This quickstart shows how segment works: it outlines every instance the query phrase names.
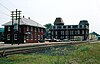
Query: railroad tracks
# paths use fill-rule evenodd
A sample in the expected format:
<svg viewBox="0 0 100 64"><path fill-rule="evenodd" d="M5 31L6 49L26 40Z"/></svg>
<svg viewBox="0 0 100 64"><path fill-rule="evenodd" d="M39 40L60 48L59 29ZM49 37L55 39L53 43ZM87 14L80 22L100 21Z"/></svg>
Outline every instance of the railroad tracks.
<svg viewBox="0 0 100 64"><path fill-rule="evenodd" d="M39 52L45 50L50 49L50 47L54 47L65 46L69 44L78 44L80 43L75 43L72 42L68 43L54 43L44 44L30 45L24 46L10 47L0 48L0 57L2 57L8 55L17 54L26 53Z"/></svg>
<svg viewBox="0 0 100 64"><path fill-rule="evenodd" d="M4 48L0 48L0 57L7 55L17 54L26 53L37 52L45 50L50 48L51 47L55 47L68 45L64 43L60 43L56 44L58 43L54 43L52 44L48 44L34 45L22 46L14 47L10 47L6 48L8 47Z"/></svg>

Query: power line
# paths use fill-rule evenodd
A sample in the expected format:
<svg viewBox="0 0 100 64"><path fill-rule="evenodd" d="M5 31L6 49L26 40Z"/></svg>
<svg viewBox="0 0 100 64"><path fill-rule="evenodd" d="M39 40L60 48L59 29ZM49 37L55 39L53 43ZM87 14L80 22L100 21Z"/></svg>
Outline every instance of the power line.
<svg viewBox="0 0 100 64"><path fill-rule="evenodd" d="M17 6L10 1L11 0L6 0L7 4L9 1L9 4L13 6L15 9L16 7Z"/></svg>
<svg viewBox="0 0 100 64"><path fill-rule="evenodd" d="M6 9L6 10L10 11L7 7L0 3L0 5Z"/></svg>
<svg viewBox="0 0 100 64"><path fill-rule="evenodd" d="M0 12L0 14L2 14L8 16L10 15L3 12Z"/></svg>

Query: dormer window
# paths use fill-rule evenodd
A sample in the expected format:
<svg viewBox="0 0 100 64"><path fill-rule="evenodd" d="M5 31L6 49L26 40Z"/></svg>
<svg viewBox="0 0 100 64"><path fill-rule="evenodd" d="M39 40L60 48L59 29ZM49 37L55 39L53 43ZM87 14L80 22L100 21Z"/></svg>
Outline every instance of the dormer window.
<svg viewBox="0 0 100 64"><path fill-rule="evenodd" d="M84 25L82 25L82 28L84 28Z"/></svg>

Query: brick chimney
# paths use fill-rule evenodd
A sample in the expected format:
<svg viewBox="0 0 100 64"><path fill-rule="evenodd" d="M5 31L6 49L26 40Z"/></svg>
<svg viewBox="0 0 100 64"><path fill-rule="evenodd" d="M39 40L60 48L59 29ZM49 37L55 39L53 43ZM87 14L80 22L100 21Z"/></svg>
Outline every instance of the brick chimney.
<svg viewBox="0 0 100 64"><path fill-rule="evenodd" d="M30 17L27 18L30 19Z"/></svg>
<svg viewBox="0 0 100 64"><path fill-rule="evenodd" d="M24 15L23 18L25 18Z"/></svg>

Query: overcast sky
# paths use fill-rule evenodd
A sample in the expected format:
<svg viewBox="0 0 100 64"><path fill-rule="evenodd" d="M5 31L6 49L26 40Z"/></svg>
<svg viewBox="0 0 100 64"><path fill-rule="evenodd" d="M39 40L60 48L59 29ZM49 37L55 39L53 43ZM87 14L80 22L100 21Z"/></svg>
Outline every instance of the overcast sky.
<svg viewBox="0 0 100 64"><path fill-rule="evenodd" d="M94 31L100 34L100 23L99 25L100 19L100 1L98 0L0 0L0 27L2 27L1 25L11 20L10 13L11 15L11 11L13 11L17 9L22 11L22 17L23 15L27 18L29 17L33 20L43 25L48 23L52 23L53 24L56 17L61 17L66 25L80 24L79 23L79 21L82 20L88 20L88 21L90 25L90 32L93 31Z"/></svg>

